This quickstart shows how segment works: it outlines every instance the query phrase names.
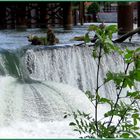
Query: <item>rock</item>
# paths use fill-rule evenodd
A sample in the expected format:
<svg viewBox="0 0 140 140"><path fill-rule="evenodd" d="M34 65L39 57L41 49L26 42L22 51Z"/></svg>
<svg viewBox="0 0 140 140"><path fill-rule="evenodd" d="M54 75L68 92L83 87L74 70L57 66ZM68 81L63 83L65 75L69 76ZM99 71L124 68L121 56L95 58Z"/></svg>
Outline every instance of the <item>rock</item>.
<svg viewBox="0 0 140 140"><path fill-rule="evenodd" d="M33 35L29 35L28 37L28 41L31 42L32 45L47 45L47 38L45 37L38 37Z"/></svg>
<svg viewBox="0 0 140 140"><path fill-rule="evenodd" d="M29 35L28 37L28 41L31 42L32 45L56 45L54 44L59 43L59 39L55 37L55 35L52 29L50 28L48 28L47 32L47 36L45 37L40 37L33 35Z"/></svg>
<svg viewBox="0 0 140 140"><path fill-rule="evenodd" d="M75 37L71 40L78 41L84 41L84 38L86 37L82 36L77 36Z"/></svg>
<svg viewBox="0 0 140 140"><path fill-rule="evenodd" d="M47 33L47 41L48 45L56 45L54 44L59 43L59 39L55 37L55 35L52 29L50 28L48 28Z"/></svg>

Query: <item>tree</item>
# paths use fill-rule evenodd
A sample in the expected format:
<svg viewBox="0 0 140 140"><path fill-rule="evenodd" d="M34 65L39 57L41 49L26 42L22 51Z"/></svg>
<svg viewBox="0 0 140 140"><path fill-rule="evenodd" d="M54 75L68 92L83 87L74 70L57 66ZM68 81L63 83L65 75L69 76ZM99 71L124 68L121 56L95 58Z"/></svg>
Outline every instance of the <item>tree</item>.
<svg viewBox="0 0 140 140"><path fill-rule="evenodd" d="M93 2L87 9L87 13L90 14L94 15L93 16L93 18L96 22L97 20L97 14L100 10L100 6L99 6L98 2Z"/></svg>
<svg viewBox="0 0 140 140"><path fill-rule="evenodd" d="M140 128L137 121L140 121L140 114L139 107L140 91L136 87L136 83L140 81L140 48L135 49L131 50L127 48L122 49L116 45L112 42L112 35L117 31L117 27L115 25L105 26L103 24L100 26L92 25L88 27L88 32L85 36L85 42L90 41L89 34L90 31L95 31L97 39L93 48L93 58L97 61L96 86L95 93L93 94L87 90L86 94L92 102L95 112L95 116L78 111L73 113L74 119L75 121L70 123L70 126L73 126L75 131L77 131L81 134L85 134L85 137L92 138L115 138L119 137L124 138L135 138L140 136L139 132ZM123 57L124 61L125 69L120 72L113 72L109 71L106 73L106 77L104 77L104 83L99 83L99 77L101 66L101 62L105 55L109 55L114 52ZM115 85L116 91L115 96L116 94L116 99L114 100L102 97L100 93L100 88L110 82L112 80ZM98 106L101 104L105 104L109 105L109 110L106 112L101 120L99 120L98 115ZM114 123L114 118L118 117L116 123ZM126 98L127 102L124 101Z"/></svg>

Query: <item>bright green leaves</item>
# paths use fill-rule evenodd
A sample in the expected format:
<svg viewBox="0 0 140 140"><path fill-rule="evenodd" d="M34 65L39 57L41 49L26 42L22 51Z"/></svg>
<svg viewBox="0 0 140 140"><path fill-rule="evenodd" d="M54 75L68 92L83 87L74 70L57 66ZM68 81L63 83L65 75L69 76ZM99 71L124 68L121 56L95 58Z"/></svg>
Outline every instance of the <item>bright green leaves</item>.
<svg viewBox="0 0 140 140"><path fill-rule="evenodd" d="M134 53L133 58L135 67L137 67L135 68L140 70L140 48L139 48L135 50Z"/></svg>
<svg viewBox="0 0 140 140"><path fill-rule="evenodd" d="M79 112L73 114L74 116L75 121L70 123L69 125L73 127L74 127L74 131L76 131L80 133L80 134L84 134L87 135L83 138L94 138L101 137L99 138L115 137L113 136L115 135L111 134L111 130L115 128L115 126L111 126L108 128L105 123L103 123L100 121L97 122L99 130L98 137L96 134L96 130L95 119L93 117L92 118L90 114L86 114L82 112L81 112L77 111Z"/></svg>
<svg viewBox="0 0 140 140"><path fill-rule="evenodd" d="M129 138L130 136L130 134L126 132L120 135L122 136L120 137L125 138Z"/></svg>
<svg viewBox="0 0 140 140"><path fill-rule="evenodd" d="M112 36L114 32L115 34L117 30L117 26L115 25L105 26L102 22L102 24L98 26L94 25L90 25L88 29L88 33L92 31L96 32L95 33L96 38L97 40L95 42L95 46L93 52L93 56L94 58L98 58L99 57L98 52L99 47L102 47L102 51L103 50L101 55L104 54L106 54L116 51L120 53L121 52L119 48L115 45L114 44L112 41ZM88 38L89 37L84 37L88 39L85 39L89 41ZM86 40L85 43L87 42Z"/></svg>
<svg viewBox="0 0 140 140"><path fill-rule="evenodd" d="M126 74L121 72L119 73L114 73L109 71L106 75L106 78L104 79L105 83L111 81L112 80L115 84L117 89L120 89L121 86L123 86L123 88L127 87L127 86L131 88L134 86L134 82L129 75Z"/></svg>
<svg viewBox="0 0 140 140"><path fill-rule="evenodd" d="M105 29L107 35L109 35L109 38L112 39L112 34L117 32L118 30L117 26L115 25L109 25L111 26L106 26Z"/></svg>
<svg viewBox="0 0 140 140"><path fill-rule="evenodd" d="M135 91L133 92L127 92L127 95L125 96L135 99L140 99L140 91Z"/></svg>
<svg viewBox="0 0 140 140"><path fill-rule="evenodd" d="M73 112L74 120L75 120L74 122L70 122L70 123L69 125L73 127L74 127L74 131L76 131L80 133L81 134L83 133L89 136L86 137L94 137L93 136L96 130L95 127L95 123L91 122L93 121L93 119L90 114L87 114L83 112L80 112L78 109L77 113ZM91 135L92 133L92 136Z"/></svg>
<svg viewBox="0 0 140 140"><path fill-rule="evenodd" d="M95 51L97 50L93 50L92 54L93 58L97 58L98 56L97 52Z"/></svg>
<svg viewBox="0 0 140 140"><path fill-rule="evenodd" d="M128 110L129 114L130 117L127 116L129 115L125 115L124 120L125 121L121 124L119 130L120 128L119 132L122 134L120 136L124 138L135 138L140 137L140 133L138 132L139 130L139 126L138 122L140 121L140 117L139 110L135 110L131 107L130 106L131 110L130 108L131 111Z"/></svg>
<svg viewBox="0 0 140 140"><path fill-rule="evenodd" d="M130 78L129 82L131 82L131 83L135 81L139 81L140 83L140 48L135 49L137 50L131 50L127 49L126 48L124 57L125 63L129 64L133 63L134 65L133 69L130 71L129 72L129 80Z"/></svg>
<svg viewBox="0 0 140 140"><path fill-rule="evenodd" d="M123 117L126 112L126 111L128 108L127 104L126 104L122 102L120 102L120 104L119 102L115 108L111 108L111 110L110 110L103 115L106 117L113 116L117 116L121 118Z"/></svg>
<svg viewBox="0 0 140 140"><path fill-rule="evenodd" d="M88 27L88 31L94 31L98 33L100 35L105 35L111 39L112 39L112 34L117 32L118 30L116 25L112 25L106 26L102 23L103 24L98 25L100 26L95 25L91 25Z"/></svg>
<svg viewBox="0 0 140 140"><path fill-rule="evenodd" d="M140 122L140 115L138 113L134 113L133 115L132 113L133 125L134 126L136 127L134 129L136 130L140 129L135 126L137 126L138 122L139 120Z"/></svg>
<svg viewBox="0 0 140 140"><path fill-rule="evenodd" d="M100 98L99 103L103 103L102 104L106 103L111 104L111 101L109 99L105 98Z"/></svg>
<svg viewBox="0 0 140 140"><path fill-rule="evenodd" d="M118 86L122 81L122 77L124 77L124 73L115 73L108 71L107 75L106 73L106 78L104 79L105 83L109 81L114 80L114 81ZM121 76L121 77L120 78L120 76Z"/></svg>
<svg viewBox="0 0 140 140"><path fill-rule="evenodd" d="M108 37L111 41L113 33L116 33L117 31L117 26L116 25L112 25L106 26L102 23L103 24L98 25L100 26L94 25L90 25L88 28L89 33L90 31L94 31L97 36L98 38L99 36L99 39L103 42L101 43L105 42L105 41Z"/></svg>
<svg viewBox="0 0 140 140"><path fill-rule="evenodd" d="M87 43L91 41L90 36L89 38L89 33L86 33L84 37L84 42Z"/></svg>
<svg viewBox="0 0 140 140"><path fill-rule="evenodd" d="M133 72L133 77L135 80L140 82L140 69L134 69ZM132 73L131 74L132 76Z"/></svg>
<svg viewBox="0 0 140 140"><path fill-rule="evenodd" d="M134 65L136 69L140 69L140 48L135 49L137 50L131 50L127 49L124 51L125 53L124 57L125 61L125 63L130 63L134 62Z"/></svg>
<svg viewBox="0 0 140 140"><path fill-rule="evenodd" d="M112 134L111 131L116 127L112 125L113 126L108 127L104 124L106 123L101 123L99 120L98 124L99 128L99 137L102 138L113 138L114 136L113 132Z"/></svg>
<svg viewBox="0 0 140 140"><path fill-rule="evenodd" d="M96 25L91 25L88 27L88 31L99 31L100 30L98 26Z"/></svg>
<svg viewBox="0 0 140 140"><path fill-rule="evenodd" d="M117 89L118 89L122 86L124 88L128 87L130 88L134 87L135 83L135 81L136 81L140 82L140 70L135 68L133 70L129 71L130 72L126 74L121 72L120 73L116 73L108 71L107 75L106 73L106 78L104 80L105 84L106 83L110 81L113 81L115 84Z"/></svg>
<svg viewBox="0 0 140 140"><path fill-rule="evenodd" d="M86 94L94 106L95 114L94 116L78 111L77 113L73 113L74 121L69 124L74 127L74 131L80 132L80 134L84 133L86 138L112 138L116 137L123 138L133 138L140 137L138 121L140 121L139 105L140 97L140 91L136 91L136 83L140 82L140 48L134 49L136 48L130 49L126 48L122 49L116 46L112 41L112 37L113 33L116 33L117 29L116 25L105 26L102 23L100 26L90 25L88 29L88 33L86 33L84 37L85 43L90 42L90 38L89 33L92 32L96 32L94 37L95 41L95 45L93 47L92 56L96 59L97 63L97 69L95 85L96 85L94 94L89 91L86 92ZM102 61L104 55L106 56L113 52L119 54L124 62L124 67L120 71L114 72L109 71L106 73L106 77L104 77L104 82L103 84L99 82ZM100 88L103 86L105 87L111 81L114 83L115 93L113 93L116 99L110 99L102 97ZM98 118L99 108L100 105L107 106L109 108L106 112L101 120ZM113 122L117 117L117 121Z"/></svg>
<svg viewBox="0 0 140 140"><path fill-rule="evenodd" d="M129 63L133 62L133 60L134 50L132 50L126 49L125 51L124 60L125 58L125 63Z"/></svg>

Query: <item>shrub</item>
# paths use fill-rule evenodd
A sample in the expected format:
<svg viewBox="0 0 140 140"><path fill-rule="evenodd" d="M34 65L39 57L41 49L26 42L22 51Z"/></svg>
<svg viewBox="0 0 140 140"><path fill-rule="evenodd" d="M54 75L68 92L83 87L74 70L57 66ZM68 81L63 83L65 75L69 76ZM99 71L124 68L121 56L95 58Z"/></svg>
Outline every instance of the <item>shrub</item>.
<svg viewBox="0 0 140 140"><path fill-rule="evenodd" d="M95 2L91 4L87 9L87 13L89 14L98 13L100 9L98 2Z"/></svg>
<svg viewBox="0 0 140 140"><path fill-rule="evenodd" d="M118 28L114 25L106 26L100 26L90 25L88 31L89 31L86 35L86 42L90 40L88 35L90 31L95 31L97 39L93 48L93 57L97 62L96 82L96 86L95 93L92 95L90 91L86 92L86 94L89 98L93 104L93 108L95 111L95 115L87 114L83 112L78 111L73 113L74 119L75 121L70 123L70 126L73 126L75 131L77 131L81 134L85 134L85 137L90 138L127 138L136 138L140 136L139 130L140 130L138 123L140 120L139 102L140 100L140 91L136 87L136 83L140 81L140 48L135 49L131 50L127 48L123 49L115 45L112 41L112 34L116 32ZM125 69L120 72L113 72L109 71L106 73L106 77L104 77L104 83L99 83L99 78L101 67L101 62L104 55L108 55L114 52L124 58ZM115 85L116 93L113 93L117 96L114 100L102 97L100 93L100 88L110 82L112 80ZM101 104L109 106L109 110L106 111L102 119L99 119L98 112L100 103ZM118 121L114 122L114 120L116 117ZM126 102L121 99L126 99Z"/></svg>

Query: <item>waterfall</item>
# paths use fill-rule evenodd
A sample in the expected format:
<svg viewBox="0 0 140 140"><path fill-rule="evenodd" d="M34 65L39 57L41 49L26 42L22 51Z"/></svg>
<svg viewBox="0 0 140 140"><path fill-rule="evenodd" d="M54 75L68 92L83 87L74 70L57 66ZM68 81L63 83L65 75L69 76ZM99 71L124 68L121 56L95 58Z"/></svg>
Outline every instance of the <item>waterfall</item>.
<svg viewBox="0 0 140 140"><path fill-rule="evenodd" d="M43 81L47 80L67 84L78 88L85 92L85 91L90 90L88 91L94 92L94 90L96 86L96 79L97 63L92 56L92 52L93 48L91 47L78 47L75 46L66 48L48 49L43 49L39 50L33 49L28 50L22 58L22 62L24 66L26 73L28 73L30 79L34 80ZM103 83L104 78L108 70L113 71L120 71L125 68L124 67L123 63L123 59L116 54L115 53L109 56L105 56L101 64L100 78L100 83ZM101 91L103 96L110 98L112 98L112 93L114 93L114 88L113 84L111 85L107 85L107 87L102 87Z"/></svg>
<svg viewBox="0 0 140 140"><path fill-rule="evenodd" d="M8 76L4 77L0 77L1 88L0 91L0 100L1 104L0 109L0 125L5 124L9 124L13 122L11 121L22 120L27 120L27 122L36 120L45 121L63 120L64 114L67 113L71 113L72 111L81 110L90 113L92 112L92 105L83 93L79 90L70 86L53 82L40 82L32 83L28 84L18 80L18 79ZM76 100L79 99L81 100Z"/></svg>
<svg viewBox="0 0 140 140"><path fill-rule="evenodd" d="M80 111L94 114L93 105L82 91L78 89L68 85L60 83L57 83L53 81L49 81L49 79L39 79L32 78L32 74L35 74L36 66L37 59L33 52L33 49L25 50L22 49L21 51L18 50L14 51L4 50L0 52L0 86L1 84L0 93L0 100L1 104L0 109L0 137L49 137L61 137L59 136L66 137L75 136L74 132L69 128L69 123L73 118L72 116L68 116L68 118L64 119L65 113L70 114L74 111L80 110ZM45 51L50 51L49 49ZM28 127L25 125L28 124Z"/></svg>
<svg viewBox="0 0 140 140"><path fill-rule="evenodd" d="M46 47L42 46L30 46L26 44L18 44L24 40L21 36L20 40L17 40L18 34L10 39L8 43L10 46L4 44L3 48L6 46L7 50L3 49L0 50L0 100L1 104L0 109L0 137L33 137L54 137L58 138L63 137L79 137L72 131L68 125L71 120L72 120L72 116L68 116L68 118L64 120L64 114L72 112L78 110L94 114L93 106L89 100L84 93L85 91L90 90L94 95L94 91L96 86L96 80L97 62L93 59L92 54L93 48L87 46L83 47L79 47L72 45L68 45L50 46ZM121 71L125 67L123 58L122 58L115 53L108 56L104 56L103 60L101 62L101 68L99 80L100 84L102 84L105 76L109 69L111 71L117 72ZM114 84L112 83L105 86L107 87L102 86L100 90L101 95L111 99L115 99L115 94ZM99 110L103 110L99 113L101 114L106 109L101 107ZM16 40L16 47L12 44ZM20 47L24 45L26 46ZM8 48L13 47L10 49Z"/></svg>
<svg viewBox="0 0 140 140"><path fill-rule="evenodd" d="M71 46L64 46L65 45L57 47L56 46L52 47L40 48L42 47L38 46L35 48L28 48L15 51L4 51L0 55L0 73L3 74L12 76L17 77L27 82L38 81L51 81L70 85L79 89L85 92L88 90L92 92L94 95L94 90L96 87L96 78L97 66L97 62L92 56L92 52L93 48L87 46L83 47ZM101 67L99 81L101 85L104 81L105 76L108 71L117 72L119 72L125 69L125 66L123 58L119 56L118 55L117 53L113 53L108 56L104 56L104 57L101 62ZM113 83L112 84L108 84L104 87L103 85L100 91L101 95L105 97L114 99L115 97L114 92L115 94L115 89Z"/></svg>

